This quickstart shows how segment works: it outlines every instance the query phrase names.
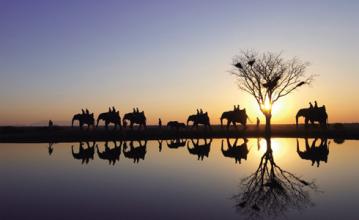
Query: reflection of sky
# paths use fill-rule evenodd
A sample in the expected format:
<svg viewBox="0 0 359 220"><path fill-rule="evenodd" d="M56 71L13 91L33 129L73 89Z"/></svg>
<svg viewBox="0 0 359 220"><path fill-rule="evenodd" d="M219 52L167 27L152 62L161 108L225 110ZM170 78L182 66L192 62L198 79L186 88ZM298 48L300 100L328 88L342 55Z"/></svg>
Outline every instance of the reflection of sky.
<svg viewBox="0 0 359 220"><path fill-rule="evenodd" d="M196 156L188 154L187 148L169 149L164 142L160 153L156 141L148 141L146 158L135 165L131 159L126 159L122 153L119 161L114 167L96 156L88 165L82 165L81 161L72 159L70 144L55 144L53 154L49 156L47 150L47 144L0 144L0 172L2 176L0 184L0 193L2 197L0 209L0 218L4 219L11 215L42 216L64 218L71 210L75 216L89 215L95 218L101 215L138 218L151 216L160 218L179 217L189 217L206 218L210 216L217 219L236 219L240 216L235 213L233 200L229 199L239 191L238 187L240 180L256 170L260 158L265 150L264 141L259 152L256 139L250 139L248 143L249 152L247 160L242 160L240 164L235 164L234 159L224 157L220 151L221 140L217 139L212 142L209 157L200 162ZM275 162L283 169L291 172L308 181L314 180L323 193L311 193L311 197L316 206L305 210L299 216L297 212L291 212L287 215L292 219L307 217L313 218L337 216L341 215L347 219L351 219L359 214L355 202L359 197L357 186L359 182L359 177L356 169L359 165L356 156L359 152L358 141L346 141L341 146L331 142L328 163L321 162L320 167L312 166L310 161L301 160L296 152L296 139L273 139L272 143ZM304 151L304 139L299 139L300 149ZM100 150L103 151L103 143L99 143ZM78 143L73 144L77 152Z"/></svg>
<svg viewBox="0 0 359 220"><path fill-rule="evenodd" d="M320 75L311 88L305 88L281 103L284 113L275 115L274 122L292 123L295 110L316 99L328 107L330 121L358 121L358 104L352 102L352 94L356 94L356 84L359 80L357 72L358 30L358 1L292 1L262 2L229 0L225 1L108 1L100 4L96 1L14 1L0 2L0 124L44 122L50 118L56 121L68 121L72 114L85 106L98 113L115 104L123 113L137 106L146 110L150 123L155 123L160 116L166 121L175 119L182 120L199 106L210 112L213 122L217 123L220 113L238 103L249 108L253 119L259 114L253 100L239 91L229 73L231 58L241 49L253 48L260 50L283 51L285 57L297 56L312 63L309 72Z"/></svg>

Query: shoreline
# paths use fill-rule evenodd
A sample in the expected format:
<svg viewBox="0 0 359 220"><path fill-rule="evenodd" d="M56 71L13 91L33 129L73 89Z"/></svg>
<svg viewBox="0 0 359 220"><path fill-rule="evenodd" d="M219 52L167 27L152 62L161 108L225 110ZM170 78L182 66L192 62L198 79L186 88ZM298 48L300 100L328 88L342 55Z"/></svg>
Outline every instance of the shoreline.
<svg viewBox="0 0 359 220"><path fill-rule="evenodd" d="M42 126L0 126L0 143L48 143L69 142L90 141L123 140L166 140L180 138L186 139L209 138L249 138L264 137L264 124L258 128L254 125L248 125L245 130L241 127L236 128L232 127L228 130L220 125L213 125L210 130L202 127L197 129L185 128L178 131L164 127L160 128L157 126L148 126L146 130L140 130L136 127L132 130L128 128L114 131L112 126L106 131L104 127L92 128L89 131L86 126L82 131L79 127L59 126L55 126L51 128ZM274 124L272 127L272 133L271 137L278 138L302 138L306 137L310 138L321 137L336 139L340 140L347 139L359 140L359 124L341 124L338 126L331 124L327 129L317 128L310 128L306 129L301 124L297 129L295 124L280 125Z"/></svg>

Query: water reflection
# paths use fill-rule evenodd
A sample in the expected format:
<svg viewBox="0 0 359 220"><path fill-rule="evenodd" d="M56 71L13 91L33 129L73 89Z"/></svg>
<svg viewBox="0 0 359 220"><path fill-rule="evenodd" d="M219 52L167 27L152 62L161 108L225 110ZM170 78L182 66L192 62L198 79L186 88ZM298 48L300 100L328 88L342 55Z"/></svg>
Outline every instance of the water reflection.
<svg viewBox="0 0 359 220"><path fill-rule="evenodd" d="M235 163L241 163L241 159L247 160L247 156L249 152L247 145L248 141L248 139L244 138L242 144L238 145L238 138L236 138L232 146L231 142L230 144L230 140L228 137L226 140L227 144L227 148L225 151L224 146L224 140L222 140L221 145L221 149L223 156L236 159L235 160Z"/></svg>
<svg viewBox="0 0 359 220"><path fill-rule="evenodd" d="M95 141L91 146L88 141L87 143L86 141L87 148L84 148L84 143L82 142L79 143L79 148L78 153L75 153L73 144L71 147L72 153L73 158L75 159L82 160L82 164L88 164L90 160L93 160L94 158Z"/></svg>
<svg viewBox="0 0 359 220"><path fill-rule="evenodd" d="M135 163L139 163L140 159L144 160L147 151L146 148L147 144L147 140L144 141L138 140L137 143L136 147L134 141L130 141L129 143L129 147L127 146L127 142L124 142L123 149L123 153L126 158L133 159L134 164Z"/></svg>
<svg viewBox="0 0 359 220"><path fill-rule="evenodd" d="M310 160L312 163L312 167L316 162L318 167L320 166L320 162L323 161L327 164L329 152L329 144L327 138L321 138L319 145L317 145L318 138L314 138L310 146L308 138L305 138L305 151L301 151L300 148L298 138L297 141L297 152L301 159L306 160Z"/></svg>
<svg viewBox="0 0 359 220"><path fill-rule="evenodd" d="M206 157L208 158L210 150L211 142L212 144L212 139L207 140L207 138L204 138L203 141L202 145L200 139L190 139L192 140L187 143L187 148L190 154L197 155L198 159L199 160L203 160L205 156ZM192 147L190 147L190 142L192 143Z"/></svg>
<svg viewBox="0 0 359 220"><path fill-rule="evenodd" d="M166 141L168 148L175 149L186 146L187 139L186 141L186 139L176 138L178 139L169 140L171 141Z"/></svg>
<svg viewBox="0 0 359 220"><path fill-rule="evenodd" d="M114 145L115 146L111 148L110 149L109 144L107 140L104 145L104 151L100 152L98 145L96 145L97 150L97 154L100 159L104 160L108 160L110 165L115 165L116 161L119 161L121 153L121 151L122 141L120 141L118 145L116 141L113 141Z"/></svg>
<svg viewBox="0 0 359 220"><path fill-rule="evenodd" d="M160 153L162 150L162 146L163 140L160 140L159 138L158 142L159 146L158 145L159 151Z"/></svg>
<svg viewBox="0 0 359 220"><path fill-rule="evenodd" d="M54 143L52 141L50 144L49 142L48 148L48 152L49 156L51 156L53 152L54 148L53 147Z"/></svg>
<svg viewBox="0 0 359 220"><path fill-rule="evenodd" d="M237 210L245 215L249 218L259 218L264 217L268 218L280 216L290 209L302 209L312 205L308 190L316 190L317 188L314 182L309 182L301 178L290 172L285 170L275 163L270 138L266 138L266 150L262 157L261 157L259 165L256 171L247 177L242 179L240 184L241 192L233 196Z"/></svg>

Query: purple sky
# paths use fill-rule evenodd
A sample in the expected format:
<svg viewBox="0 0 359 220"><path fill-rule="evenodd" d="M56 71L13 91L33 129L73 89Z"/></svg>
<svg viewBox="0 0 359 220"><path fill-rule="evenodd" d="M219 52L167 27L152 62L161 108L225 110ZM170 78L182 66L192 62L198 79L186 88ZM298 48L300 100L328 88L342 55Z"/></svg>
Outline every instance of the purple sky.
<svg viewBox="0 0 359 220"><path fill-rule="evenodd" d="M181 120L200 107L210 112L214 122L218 122L220 113L238 103L251 110L252 118L260 115L252 99L238 90L233 77L229 73L232 57L242 49L281 52L288 58L295 56L312 63L308 72L320 75L311 87L306 88L284 100L280 107L285 113L274 117L274 123L293 123L294 111L315 99L329 107L330 121L358 121L359 100L353 95L357 93L358 71L358 40L359 5L357 1L193 1L56 1L0 0L0 124L28 124L45 121L51 118L55 121L69 121L71 115L86 107L98 114L114 104L123 114L136 106L146 111L150 123L156 122L159 117L168 120Z"/></svg>

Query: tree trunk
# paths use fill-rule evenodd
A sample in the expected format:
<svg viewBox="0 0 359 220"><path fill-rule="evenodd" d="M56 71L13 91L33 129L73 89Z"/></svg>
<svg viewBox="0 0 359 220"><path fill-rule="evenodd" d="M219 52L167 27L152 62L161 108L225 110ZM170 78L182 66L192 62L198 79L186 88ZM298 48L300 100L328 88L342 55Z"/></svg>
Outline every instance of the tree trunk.
<svg viewBox="0 0 359 220"><path fill-rule="evenodd" d="M265 134L266 136L270 136L271 134L271 117L272 117L271 113L266 113L268 114L265 114L266 123L265 128Z"/></svg>

